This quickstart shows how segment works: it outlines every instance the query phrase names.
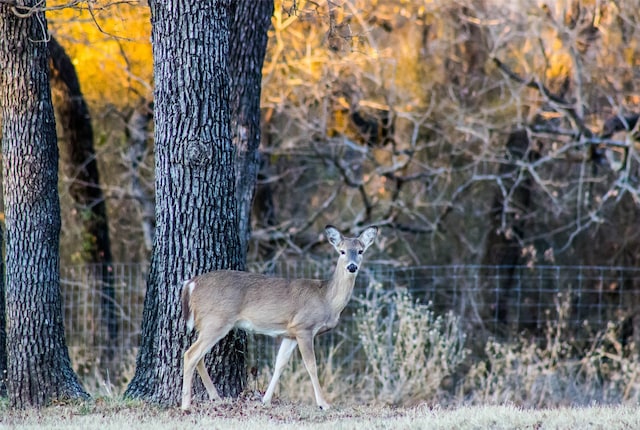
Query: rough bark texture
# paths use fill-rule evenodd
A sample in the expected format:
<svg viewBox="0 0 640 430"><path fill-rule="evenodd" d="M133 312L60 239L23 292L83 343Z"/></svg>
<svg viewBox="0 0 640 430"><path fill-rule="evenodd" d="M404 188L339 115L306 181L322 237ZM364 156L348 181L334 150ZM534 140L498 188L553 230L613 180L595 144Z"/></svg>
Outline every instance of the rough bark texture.
<svg viewBox="0 0 640 430"><path fill-rule="evenodd" d="M95 285L100 287L101 305L96 323L101 329L100 344L106 346L100 350L101 367L107 376L115 373L115 354L118 337L118 323L110 241L105 200L101 189L98 167L93 142L93 132L89 111L81 90L78 78L72 62L64 50L55 39L51 38L48 44L51 63L51 84L55 110L60 128L61 167L69 180L69 192L75 203L74 212L76 220L82 227L82 242L83 256L85 263L96 265L96 270L92 270L96 279Z"/></svg>
<svg viewBox="0 0 640 430"><path fill-rule="evenodd" d="M155 83L154 95L156 186L156 231L144 308L141 349L137 359L135 375L127 390L126 395L168 405L177 405L180 399L182 374L182 354L194 338L185 336L186 326L180 314L179 297L183 281L194 275L222 268L243 269L243 262L239 241L237 208L235 190L235 151L231 140L228 73L230 1L201 2L192 0L183 2L177 7L162 1L150 1ZM242 392L245 376L243 345L237 345L233 334L219 342L207 364L221 395L234 396Z"/></svg>
<svg viewBox="0 0 640 430"><path fill-rule="evenodd" d="M269 29L273 12L273 0L263 0L256 2L252 0L233 1L233 12L230 30L230 66L232 82L231 91L231 118L233 143L236 148L236 167L237 171L236 182L239 212L239 228L241 248L245 254L251 234L251 219L252 205L260 162L260 156L258 149L260 142L260 103L263 61L265 56Z"/></svg>
<svg viewBox="0 0 640 430"><path fill-rule="evenodd" d="M0 3L0 100L2 123L2 140L6 242L6 277L8 373L8 389L12 405L17 407L40 406L56 399L83 398L87 396L72 369L65 341L59 283L59 252L60 210L57 186L58 154L54 116L49 85L46 20L43 12L34 12L36 1L27 1L23 13L32 12L21 18L14 14L10 5Z"/></svg>
<svg viewBox="0 0 640 430"><path fill-rule="evenodd" d="M155 207L152 194L145 189L141 175L140 166L147 152L147 143L149 136L149 127L153 117L153 103L150 101L146 101L134 110L129 118L125 132L127 139L128 154L127 159L128 165L130 172L130 191L137 203L139 208L145 248L151 252L154 238L155 220Z"/></svg>
<svg viewBox="0 0 640 430"><path fill-rule="evenodd" d="M5 291L6 293L4 275L4 259L0 259L0 397L7 397L7 347L6 342L7 338L6 327L6 314ZM3 249L3 234L1 226L0 229L0 249Z"/></svg>

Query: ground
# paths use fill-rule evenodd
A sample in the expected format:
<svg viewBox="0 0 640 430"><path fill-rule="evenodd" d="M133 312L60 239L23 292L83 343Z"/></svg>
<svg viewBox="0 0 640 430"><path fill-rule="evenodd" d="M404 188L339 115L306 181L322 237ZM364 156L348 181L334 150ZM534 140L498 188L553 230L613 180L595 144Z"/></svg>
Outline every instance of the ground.
<svg viewBox="0 0 640 430"><path fill-rule="evenodd" d="M0 429L85 429L119 430L125 428L159 430L190 428L204 428L229 430L242 429L329 429L333 430L350 429L522 429L564 429L568 430L640 428L640 408L627 406L594 406L586 408L566 408L535 410L528 410L509 405L450 407L442 405L419 405L409 408L369 405L337 404L327 411L322 411L309 403L275 402L267 406L252 398L207 402L196 404L192 412L186 414L177 407L167 408L113 398L101 398L85 403L58 404L38 410L11 410L5 402L0 405Z"/></svg>

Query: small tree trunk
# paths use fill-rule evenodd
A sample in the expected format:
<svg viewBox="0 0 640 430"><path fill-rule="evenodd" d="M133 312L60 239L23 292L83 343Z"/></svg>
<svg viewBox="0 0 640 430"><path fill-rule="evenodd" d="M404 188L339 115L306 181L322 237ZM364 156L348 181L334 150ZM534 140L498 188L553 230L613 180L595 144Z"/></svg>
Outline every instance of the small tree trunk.
<svg viewBox="0 0 640 430"><path fill-rule="evenodd" d="M496 328L503 330L511 324L517 326L519 321L512 320L509 316L510 294L515 281L515 267L521 260L521 248L520 241L523 235L524 224L523 217L530 211L531 199L531 183L530 178L518 178L519 173L516 162L532 156L529 150L529 139L526 130L517 130L510 134L506 144L507 153L511 162L502 164L500 171L506 189L510 191L507 201L500 190L496 191L491 211L491 227L486 241L485 252L482 263L487 266L483 278L496 279L497 285L493 283L485 285L488 290L485 296L484 321L498 321L502 325Z"/></svg>
<svg viewBox="0 0 640 430"><path fill-rule="evenodd" d="M129 164L130 174L131 179L130 186L131 194L137 202L141 215L141 223L145 248L151 252L154 239L155 219L155 207L152 195L147 191L143 185L140 172L140 166L147 151L147 141L149 137L149 126L153 118L153 102L147 101L133 111L128 121L126 130L128 153L127 160Z"/></svg>
<svg viewBox="0 0 640 430"><path fill-rule="evenodd" d="M240 244L242 252L246 253L251 235L251 219L252 207L260 161L258 149L260 142L260 102L262 75L262 70L268 38L268 30L271 24L271 17L273 13L273 0L254 1L250 0L243 0L232 3L234 11L230 28L230 66L232 82L230 99L231 103L232 140L236 150L236 186L238 199Z"/></svg>
<svg viewBox="0 0 640 430"><path fill-rule="evenodd" d="M48 44L51 63L51 84L54 97L54 106L60 126L60 146L63 171L70 181L69 192L75 203L75 212L77 220L82 226L82 241L83 259L87 263L96 267L92 271L101 299L100 312L95 316L100 333L98 337L100 356L100 367L104 372L104 377L116 373L115 362L119 329L118 324L110 242L105 200L101 188L95 151L93 145L93 131L89 111L80 88L79 81L72 62L58 42L52 37Z"/></svg>

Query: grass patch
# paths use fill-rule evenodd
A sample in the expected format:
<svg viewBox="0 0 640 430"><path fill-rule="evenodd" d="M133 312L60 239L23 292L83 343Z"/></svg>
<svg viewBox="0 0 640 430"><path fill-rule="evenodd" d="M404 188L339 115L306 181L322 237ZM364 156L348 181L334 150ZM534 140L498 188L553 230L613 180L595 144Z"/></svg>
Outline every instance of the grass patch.
<svg viewBox="0 0 640 430"><path fill-rule="evenodd" d="M434 407L419 405L410 408L360 405L337 405L329 411L322 411L306 403L288 402L277 402L266 407L251 395L237 399L197 404L191 413L184 413L178 408L161 408L146 404L115 399L100 399L82 404L57 405L40 409L12 410L0 405L0 428L15 429L88 429L119 430L123 428L158 430L186 428L223 428L227 430L260 428L261 430L290 428L301 429L333 429L389 428L408 429L509 429L556 428L581 430L595 428L640 428L640 411L639 407L619 406L598 406L583 408L566 408L531 410L510 406L468 406L456 408Z"/></svg>

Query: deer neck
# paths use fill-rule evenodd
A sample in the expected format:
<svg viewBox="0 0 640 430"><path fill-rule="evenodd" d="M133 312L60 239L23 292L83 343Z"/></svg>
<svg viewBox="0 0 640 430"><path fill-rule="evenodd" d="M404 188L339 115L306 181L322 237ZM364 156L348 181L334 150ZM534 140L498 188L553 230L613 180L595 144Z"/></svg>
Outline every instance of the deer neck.
<svg viewBox="0 0 640 430"><path fill-rule="evenodd" d="M335 269L332 277L328 282L327 295L327 299L331 306L332 310L336 313L340 313L347 305L351 297L355 282L356 277L356 273L349 273L342 265L338 265Z"/></svg>

